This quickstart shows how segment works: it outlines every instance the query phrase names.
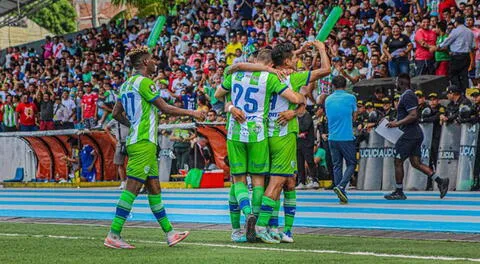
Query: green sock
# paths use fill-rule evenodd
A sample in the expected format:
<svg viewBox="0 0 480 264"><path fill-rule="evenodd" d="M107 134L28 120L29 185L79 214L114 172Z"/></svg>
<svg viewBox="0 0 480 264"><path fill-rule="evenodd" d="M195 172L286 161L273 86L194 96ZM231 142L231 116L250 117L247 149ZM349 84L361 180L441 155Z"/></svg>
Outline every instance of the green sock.
<svg viewBox="0 0 480 264"><path fill-rule="evenodd" d="M248 189L245 183L241 182L238 182L234 184L234 188L235 196L237 200L240 207L240 209L244 214L245 215L251 214L252 210L251 206L250 205L250 201L248 191Z"/></svg>
<svg viewBox="0 0 480 264"><path fill-rule="evenodd" d="M230 217L232 228L233 229L240 229L240 208L237 200L235 196L235 186L236 185L232 184L230 189L229 198L229 203Z"/></svg>
<svg viewBox="0 0 480 264"><path fill-rule="evenodd" d="M120 235L121 232L124 224L131 211L133 203L136 197L136 195L127 190L124 190L121 194L119 201L118 201L116 209L116 213L111 225L111 232Z"/></svg>
<svg viewBox="0 0 480 264"><path fill-rule="evenodd" d="M262 186L254 186L252 192L253 190L252 199L252 205L253 213L258 219L259 212L260 214L260 210L262 203L262 199L264 192L264 187Z"/></svg>
<svg viewBox="0 0 480 264"><path fill-rule="evenodd" d="M168 218L167 217L161 198L161 194L154 195L150 194L149 193L148 198L149 204L152 212L156 218L162 229L165 233L169 232L174 229L173 228Z"/></svg>
<svg viewBox="0 0 480 264"><path fill-rule="evenodd" d="M257 226L265 227L269 224L270 218L272 215L274 208L276 204L276 201L266 196L262 196L262 203L261 208L257 222Z"/></svg>
<svg viewBox="0 0 480 264"><path fill-rule="evenodd" d="M291 191L284 192L284 203L285 221L285 225L284 232L291 232L293 225L296 209L296 191L295 190Z"/></svg>
<svg viewBox="0 0 480 264"><path fill-rule="evenodd" d="M276 200L275 202L276 202L274 209L273 207L273 212L272 214L268 225L272 228L278 228L278 221L279 211L281 203L280 200Z"/></svg>

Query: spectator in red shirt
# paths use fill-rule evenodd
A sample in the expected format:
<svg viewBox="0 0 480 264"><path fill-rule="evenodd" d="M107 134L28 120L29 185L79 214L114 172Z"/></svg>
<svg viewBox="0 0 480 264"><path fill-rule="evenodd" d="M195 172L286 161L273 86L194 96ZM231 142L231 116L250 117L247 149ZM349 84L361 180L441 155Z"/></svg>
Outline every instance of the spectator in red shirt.
<svg viewBox="0 0 480 264"><path fill-rule="evenodd" d="M18 123L20 127L20 131L35 131L37 130L36 123L36 115L38 112L36 105L28 100L28 95L25 94L21 96L21 101L16 108L16 112L19 113L20 119Z"/></svg>
<svg viewBox="0 0 480 264"><path fill-rule="evenodd" d="M428 27L430 22L428 18L423 18L420 27L417 31L415 35L416 50L415 53L416 75L432 75L435 73L434 58L434 48L435 50L437 36L435 32Z"/></svg>
<svg viewBox="0 0 480 264"><path fill-rule="evenodd" d="M439 8L438 8L441 20L444 19L443 12L446 9L450 9L452 7L456 7L456 1L454 0L440 0L440 3L438 5ZM451 21L446 21L449 22Z"/></svg>
<svg viewBox="0 0 480 264"><path fill-rule="evenodd" d="M81 105L82 105L81 109L82 113L82 122L83 124L85 129L91 129L95 127L96 126L97 118L97 104L98 96L96 93L92 92L92 87L90 83L86 83L85 85L86 91L82 98Z"/></svg>

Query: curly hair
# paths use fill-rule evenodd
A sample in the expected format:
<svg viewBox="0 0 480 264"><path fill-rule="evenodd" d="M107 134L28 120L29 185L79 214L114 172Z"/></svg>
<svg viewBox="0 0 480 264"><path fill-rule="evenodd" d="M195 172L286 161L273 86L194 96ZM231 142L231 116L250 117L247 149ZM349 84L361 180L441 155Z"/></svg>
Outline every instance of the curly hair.
<svg viewBox="0 0 480 264"><path fill-rule="evenodd" d="M141 65L142 61L145 57L145 56L150 54L148 48L144 46L140 47L134 48L128 52L127 56L129 57L133 67L136 68L137 68Z"/></svg>
<svg viewBox="0 0 480 264"><path fill-rule="evenodd" d="M273 48L272 53L272 59L275 66L280 66L284 64L285 60L293 57L293 51L295 50L295 46L290 42L286 42L277 45Z"/></svg>

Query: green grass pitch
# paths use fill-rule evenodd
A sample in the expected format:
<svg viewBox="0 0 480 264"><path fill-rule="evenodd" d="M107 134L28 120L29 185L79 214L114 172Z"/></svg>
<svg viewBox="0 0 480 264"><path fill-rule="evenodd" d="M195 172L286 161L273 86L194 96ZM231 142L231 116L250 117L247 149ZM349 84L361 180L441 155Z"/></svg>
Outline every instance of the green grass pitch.
<svg viewBox="0 0 480 264"><path fill-rule="evenodd" d="M170 249L164 242L164 235L160 228L143 228L125 227L123 234L125 239L138 247L133 250L117 250L105 248L102 243L109 227L78 225L65 225L6 223L0 223L0 263L7 264L32 263L36 264L45 263L51 264L56 263L97 263L102 264L113 263L117 264L122 263L230 263L338 263L472 263L480 260L479 242L434 241L337 236L309 235L295 235L295 244L286 244L270 245L259 243L236 244L230 241L230 232L193 230L187 240ZM432 257L429 259L422 259L422 257Z"/></svg>

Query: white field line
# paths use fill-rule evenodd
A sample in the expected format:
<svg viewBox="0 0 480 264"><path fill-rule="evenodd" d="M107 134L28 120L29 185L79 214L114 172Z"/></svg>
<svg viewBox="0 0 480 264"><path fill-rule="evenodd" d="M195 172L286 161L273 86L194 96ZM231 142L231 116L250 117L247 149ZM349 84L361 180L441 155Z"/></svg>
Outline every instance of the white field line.
<svg viewBox="0 0 480 264"><path fill-rule="evenodd" d="M358 256L368 256L386 258L394 258L409 259L426 260L449 261L461 261L480 262L480 259L455 257L441 256L422 256L414 255L392 254L356 251L358 252L352 252L332 250L320 250L298 249L290 249L267 247L254 247L223 244L181 242L182 244L202 247L209 247L228 248L252 250L285 252L302 253L332 254ZM90 237L65 236L53 235L33 235L13 233L0 233L0 236L9 237L22 237L45 238L75 240L101 240L100 238ZM131 240L131 242L135 242L147 244L166 244L166 242L145 240Z"/></svg>

